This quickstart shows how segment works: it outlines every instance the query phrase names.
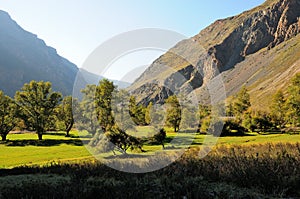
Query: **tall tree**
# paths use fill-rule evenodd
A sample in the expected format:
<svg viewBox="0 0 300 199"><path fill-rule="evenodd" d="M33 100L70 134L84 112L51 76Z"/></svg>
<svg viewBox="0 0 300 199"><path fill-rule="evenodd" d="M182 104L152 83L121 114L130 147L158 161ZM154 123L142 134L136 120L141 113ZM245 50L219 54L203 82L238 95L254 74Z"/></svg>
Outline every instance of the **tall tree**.
<svg viewBox="0 0 300 199"><path fill-rule="evenodd" d="M71 130L74 124L74 120L73 113L74 112L77 110L79 105L77 99L73 99L72 96L68 96L64 97L61 104L59 105L58 110L58 119L63 122L64 126L64 130L66 133L66 137L70 137L69 133ZM76 114L75 112L74 114Z"/></svg>
<svg viewBox="0 0 300 199"><path fill-rule="evenodd" d="M52 87L50 82L45 82L41 81L41 82L32 81L29 83L24 85L21 91L17 91L16 94L15 99L17 103L21 108L21 112L20 116L25 122L30 127L37 132L39 140L42 140L42 135L46 132L47 128L51 122L52 116L54 116L55 110L62 99L62 95L60 93L52 91Z"/></svg>
<svg viewBox="0 0 300 199"><path fill-rule="evenodd" d="M207 130L208 130L211 119L211 108L205 105L201 104L199 104L198 109L198 118L199 120L197 132L199 133L200 132L207 132Z"/></svg>
<svg viewBox="0 0 300 199"><path fill-rule="evenodd" d="M116 125L122 130L125 131L130 130L128 129L135 130L135 124L130 115L129 104L130 95L129 94L126 90L122 89L114 92L113 105L113 113Z"/></svg>
<svg viewBox="0 0 300 199"><path fill-rule="evenodd" d="M280 90L273 95L271 106L270 108L271 110L271 116L273 121L276 126L279 126L280 130L284 125L285 121L286 109L286 100L282 91Z"/></svg>
<svg viewBox="0 0 300 199"><path fill-rule="evenodd" d="M106 79L104 79L100 81L98 86L96 87L95 100L97 118L99 122L101 128L103 132L110 131L110 130L114 125L114 118L112 114L112 101L113 93L116 88L112 82Z"/></svg>
<svg viewBox="0 0 300 199"><path fill-rule="evenodd" d="M245 86L243 87L242 87L238 94L236 96L235 101L233 105L234 110L236 118L242 116L244 112L246 112L251 105L250 100L250 96L248 92L248 91Z"/></svg>
<svg viewBox="0 0 300 199"><path fill-rule="evenodd" d="M153 104L154 103L150 102L147 107L145 113L145 122L147 125L151 124L151 116L152 112Z"/></svg>
<svg viewBox="0 0 300 199"><path fill-rule="evenodd" d="M80 130L85 130L91 134L94 135L98 131L99 127L99 122L97 118L96 107L95 99L96 85L88 85L83 89L81 91L82 95L83 93L83 98L79 105L79 110L75 112L74 117L76 124L75 124L79 131Z"/></svg>
<svg viewBox="0 0 300 199"><path fill-rule="evenodd" d="M167 101L165 101L168 106L166 114L166 125L170 127L173 127L175 132L178 132L179 130L181 119L181 107L179 102L176 96L174 95L175 96L170 96L170 97L165 100Z"/></svg>
<svg viewBox="0 0 300 199"><path fill-rule="evenodd" d="M300 124L300 73L297 73L293 78L291 81L291 84L288 89L288 93L289 95L287 99L287 109L288 107L287 115L288 119L293 126L296 126Z"/></svg>
<svg viewBox="0 0 300 199"><path fill-rule="evenodd" d="M17 124L16 113L18 109L17 106L13 100L9 97L5 95L4 94L1 90L0 92L0 133L2 140L2 141L6 141L6 138L8 134Z"/></svg>
<svg viewBox="0 0 300 199"><path fill-rule="evenodd" d="M181 125L180 123L181 128L188 129L195 129L193 128L197 127L198 121L197 115L197 111L194 107L185 105L182 109L182 114Z"/></svg>
<svg viewBox="0 0 300 199"><path fill-rule="evenodd" d="M146 118L145 120L146 114L146 108L142 105L138 105L134 96L131 96L129 100L129 112L132 119L135 123L137 125L146 125Z"/></svg>

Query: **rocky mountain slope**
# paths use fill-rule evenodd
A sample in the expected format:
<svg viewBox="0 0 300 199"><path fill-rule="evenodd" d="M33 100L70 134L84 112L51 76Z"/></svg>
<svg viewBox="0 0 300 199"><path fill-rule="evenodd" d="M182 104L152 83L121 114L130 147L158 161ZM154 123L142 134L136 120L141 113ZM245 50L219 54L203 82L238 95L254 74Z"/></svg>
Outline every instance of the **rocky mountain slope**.
<svg viewBox="0 0 300 199"><path fill-rule="evenodd" d="M74 80L76 76L78 69L75 65L64 58L58 55L55 49L46 45L44 41L40 39L35 35L22 29L6 12L0 10L0 23L1 27L0 34L0 90L3 90L7 95L14 96L15 91L20 89L24 83L34 80L40 81L43 80L52 82L54 91L60 91L64 94L71 94Z"/></svg>
<svg viewBox="0 0 300 199"><path fill-rule="evenodd" d="M227 96L232 95L238 91L241 86L245 85L249 88L253 103L256 107L263 107L269 103L270 95L279 88L285 88L290 78L298 71L300 71L300 53L300 0L269 0L260 6L236 16L225 19L218 20L195 36L179 43L173 48L156 60L134 83L130 89L133 94L135 94L142 103L147 103L151 101L161 102L172 93L189 95L187 94L196 93L200 101L208 102L209 98L207 91L207 86L212 78L222 75L226 91Z"/></svg>

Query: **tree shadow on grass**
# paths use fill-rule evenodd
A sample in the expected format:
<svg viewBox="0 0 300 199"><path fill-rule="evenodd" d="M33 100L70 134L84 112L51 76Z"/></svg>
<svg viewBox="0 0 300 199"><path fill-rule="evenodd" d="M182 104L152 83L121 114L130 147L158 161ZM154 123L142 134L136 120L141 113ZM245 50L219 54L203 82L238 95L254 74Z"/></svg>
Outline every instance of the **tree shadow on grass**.
<svg viewBox="0 0 300 199"><path fill-rule="evenodd" d="M52 132L47 132L43 133L43 135L47 135L60 136L66 136L66 132L54 132L50 131Z"/></svg>
<svg viewBox="0 0 300 199"><path fill-rule="evenodd" d="M103 158L108 160L119 159L124 159L139 158L147 158L152 157L152 155L146 154L126 154L128 153L124 154L126 153L118 155L113 155L106 157Z"/></svg>
<svg viewBox="0 0 300 199"><path fill-rule="evenodd" d="M64 139L46 139L41 141L37 140L29 139L31 140L10 140L6 141L5 145L8 146L18 147L23 146L46 146L44 147L58 146L62 144L65 144L75 146L82 146L89 143L89 140L72 139L68 140Z"/></svg>

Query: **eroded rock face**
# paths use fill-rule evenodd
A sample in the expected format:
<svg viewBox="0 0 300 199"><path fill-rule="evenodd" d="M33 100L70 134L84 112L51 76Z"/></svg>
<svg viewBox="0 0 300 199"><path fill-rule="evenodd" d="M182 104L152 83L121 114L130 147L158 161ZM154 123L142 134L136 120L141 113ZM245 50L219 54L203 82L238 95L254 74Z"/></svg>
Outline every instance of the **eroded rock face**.
<svg viewBox="0 0 300 199"><path fill-rule="evenodd" d="M250 11L245 12L237 16L217 21L202 31L197 35L187 41L178 44L169 52L174 52L171 57L169 53L162 56L152 64L149 69L133 85L138 84L143 86L133 89L132 93L138 96L139 100L144 103L149 101L161 102L170 95L164 88L163 85L167 85L173 93L189 94L193 90L204 86L211 79L222 72L232 68L237 64L243 61L247 56L255 53L264 48L272 48L294 37L300 33L300 0L279 0L275 1L268 1L261 6ZM147 81L147 77L152 75L151 71L159 71L160 69L156 63L163 63L177 70L171 71L167 74L163 76L157 76L157 78L150 78L151 82ZM178 53L186 62L179 61L175 62L174 60L178 59ZM157 85L149 90L146 85L152 85L155 81ZM153 93L147 93L148 91Z"/></svg>

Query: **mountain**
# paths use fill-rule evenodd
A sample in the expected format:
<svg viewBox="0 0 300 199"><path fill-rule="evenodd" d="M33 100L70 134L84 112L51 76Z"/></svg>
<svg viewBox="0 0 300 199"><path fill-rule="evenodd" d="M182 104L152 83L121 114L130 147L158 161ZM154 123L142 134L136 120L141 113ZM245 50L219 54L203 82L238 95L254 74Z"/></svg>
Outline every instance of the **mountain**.
<svg viewBox="0 0 300 199"><path fill-rule="evenodd" d="M208 103L210 99L207 88L211 81L216 77L222 77L224 83L227 96L234 95L244 84L249 90L252 102L255 107L262 108L269 104L271 95L277 90L286 88L290 79L296 72L300 72L300 0L268 0L260 6L233 17L218 20L203 30L198 34L191 38L180 42L166 53L153 62L151 66L137 79L129 89L138 99L141 103L158 102L163 102L170 94L183 94L191 97L191 93L196 93L200 101Z"/></svg>
<svg viewBox="0 0 300 199"><path fill-rule="evenodd" d="M1 25L0 38L0 89L10 96L14 96L15 91L20 89L24 83L30 82L31 80L44 81L50 81L53 85L53 90L60 91L64 94L71 94L73 87L73 83L77 73L78 69L75 65L64 58L58 55L55 49L46 45L44 41L40 39L35 35L22 29L16 22L12 20L8 13L0 10L0 23Z"/></svg>
<svg viewBox="0 0 300 199"><path fill-rule="evenodd" d="M11 18L8 13L0 10L0 23L1 27L0 36L0 90L3 90L9 96L13 97L16 91L21 89L24 84L30 82L31 80L44 81L51 81L53 88L53 90L62 92L65 95L70 95L72 94L74 83L78 90L82 89L88 84L97 84L100 79L104 77L88 72L83 69L79 70L75 64L60 56L54 48L47 46L45 42L37 37L38 36L25 30L21 27L13 20ZM130 84L126 82L111 80L120 88L128 87Z"/></svg>

